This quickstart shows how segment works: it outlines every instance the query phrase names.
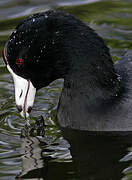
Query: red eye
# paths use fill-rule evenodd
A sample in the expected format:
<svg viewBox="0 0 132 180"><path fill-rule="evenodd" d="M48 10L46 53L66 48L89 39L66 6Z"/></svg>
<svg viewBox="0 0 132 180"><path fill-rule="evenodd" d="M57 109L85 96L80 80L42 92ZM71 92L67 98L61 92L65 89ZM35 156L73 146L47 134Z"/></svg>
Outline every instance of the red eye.
<svg viewBox="0 0 132 180"><path fill-rule="evenodd" d="M20 66L24 64L24 60L20 58L16 60L16 64Z"/></svg>

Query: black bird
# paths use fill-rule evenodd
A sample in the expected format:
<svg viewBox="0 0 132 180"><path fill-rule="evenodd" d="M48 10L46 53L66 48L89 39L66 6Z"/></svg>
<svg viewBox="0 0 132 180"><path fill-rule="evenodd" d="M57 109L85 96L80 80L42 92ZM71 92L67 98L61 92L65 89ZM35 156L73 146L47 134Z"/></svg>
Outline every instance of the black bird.
<svg viewBox="0 0 132 180"><path fill-rule="evenodd" d="M47 85L58 78L64 78L64 84L59 101L57 112L57 121L60 127L65 127L75 129L91 131L114 131L119 132L132 131L132 54L130 50L121 60L114 64L110 55L108 47L105 44L103 40L95 31L72 15L59 11L50 10L46 12L35 14L22 21L16 28L7 42L3 51L3 56L8 69L14 78L15 88L15 96L18 109L23 116L28 116L32 108L36 91L37 90Z"/></svg>

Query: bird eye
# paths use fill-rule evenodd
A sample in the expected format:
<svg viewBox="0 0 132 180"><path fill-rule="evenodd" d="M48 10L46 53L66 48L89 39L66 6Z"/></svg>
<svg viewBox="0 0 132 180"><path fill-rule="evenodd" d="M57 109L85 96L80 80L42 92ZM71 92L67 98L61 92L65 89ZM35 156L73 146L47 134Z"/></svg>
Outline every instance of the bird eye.
<svg viewBox="0 0 132 180"><path fill-rule="evenodd" d="M24 60L20 58L16 60L16 63L19 67L20 66L24 64Z"/></svg>

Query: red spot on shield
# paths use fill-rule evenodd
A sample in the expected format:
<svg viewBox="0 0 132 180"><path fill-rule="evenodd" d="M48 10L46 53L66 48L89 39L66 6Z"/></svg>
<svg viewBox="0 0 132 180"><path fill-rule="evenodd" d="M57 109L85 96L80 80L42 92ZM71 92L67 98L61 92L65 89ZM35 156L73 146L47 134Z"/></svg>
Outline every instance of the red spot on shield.
<svg viewBox="0 0 132 180"><path fill-rule="evenodd" d="M5 51L5 47L3 50L3 58L5 62L6 66L8 63L8 62Z"/></svg>

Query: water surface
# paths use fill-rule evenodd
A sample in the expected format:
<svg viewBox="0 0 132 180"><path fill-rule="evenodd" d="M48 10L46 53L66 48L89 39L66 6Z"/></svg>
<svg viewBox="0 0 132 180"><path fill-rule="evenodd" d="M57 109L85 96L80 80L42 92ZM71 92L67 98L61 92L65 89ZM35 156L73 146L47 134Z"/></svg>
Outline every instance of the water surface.
<svg viewBox="0 0 132 180"><path fill-rule="evenodd" d="M72 132L67 130L67 136L64 132L64 135L68 141L64 140L60 131L56 126L55 121L56 110L59 96L62 88L63 80L57 80L51 84L49 86L38 91L33 111L29 122L33 125L35 121L41 114L44 118L47 126L44 138L40 137L32 137L20 138L21 130L25 124L24 120L20 116L15 107L13 81L4 64L1 57L4 45L12 31L19 22L30 14L55 8L71 13L89 25L96 30L98 34L103 37L111 52L113 60L118 60L126 51L132 47L132 1L130 0L107 1L103 0L66 0L44 0L46 1L40 0L0 0L0 81L0 180L11 180L17 178L22 179L28 179L69 180L75 180L79 179L84 180L116 180L120 179L127 180L132 179L131 156L131 144L132 138L127 136L126 138L114 136L115 137L99 136L100 137L89 136L83 132Z"/></svg>

